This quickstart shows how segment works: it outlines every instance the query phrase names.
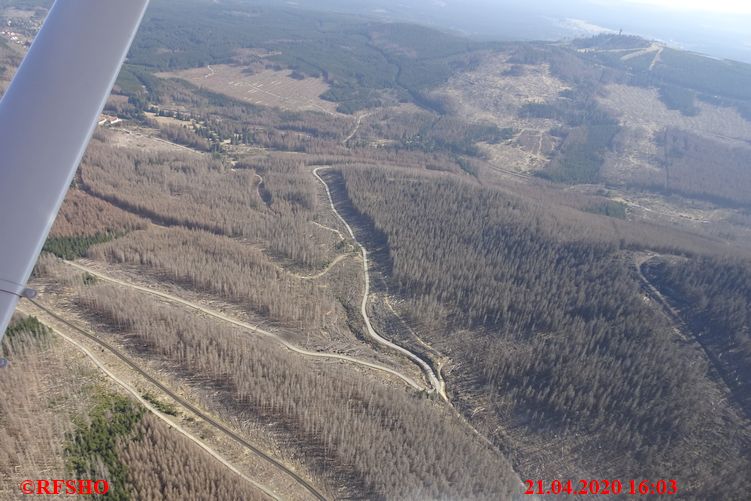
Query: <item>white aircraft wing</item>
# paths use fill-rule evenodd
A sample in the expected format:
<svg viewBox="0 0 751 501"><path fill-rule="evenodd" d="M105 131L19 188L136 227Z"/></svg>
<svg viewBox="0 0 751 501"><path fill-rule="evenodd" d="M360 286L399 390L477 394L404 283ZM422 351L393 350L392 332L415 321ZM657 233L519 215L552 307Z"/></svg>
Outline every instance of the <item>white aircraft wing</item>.
<svg viewBox="0 0 751 501"><path fill-rule="evenodd" d="M0 341L3 336L19 298L32 293L25 287L87 145L146 9L149 0L56 0L14 79L0 102Z"/></svg>

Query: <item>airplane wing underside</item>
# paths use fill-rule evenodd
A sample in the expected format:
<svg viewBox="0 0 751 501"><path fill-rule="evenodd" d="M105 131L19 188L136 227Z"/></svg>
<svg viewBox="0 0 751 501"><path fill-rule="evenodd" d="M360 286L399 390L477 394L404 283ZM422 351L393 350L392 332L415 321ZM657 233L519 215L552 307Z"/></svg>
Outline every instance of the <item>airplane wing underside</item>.
<svg viewBox="0 0 751 501"><path fill-rule="evenodd" d="M21 296L33 294L26 289L26 284L96 125L97 119L103 108L143 16L149 0L57 0L7 91L0 102L0 341Z"/></svg>

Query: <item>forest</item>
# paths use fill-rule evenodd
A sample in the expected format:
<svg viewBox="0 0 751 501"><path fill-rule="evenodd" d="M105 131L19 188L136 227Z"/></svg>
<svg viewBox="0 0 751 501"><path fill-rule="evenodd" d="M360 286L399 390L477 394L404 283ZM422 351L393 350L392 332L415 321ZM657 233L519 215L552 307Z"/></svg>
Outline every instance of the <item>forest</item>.
<svg viewBox="0 0 751 501"><path fill-rule="evenodd" d="M276 424L278 437L286 447L298 450L318 475L342 489L365 493L369 499L391 499L402 496L417 498L446 499L470 497L474 499L496 499L514 486L508 464L466 429L449 411L436 409L431 401L418 394L406 394L344 367L320 367L257 338L248 343L247 334L187 313L178 307L156 303L147 296L107 285L97 284L89 286L79 286L73 291L76 303L135 352L145 353L199 380L203 388L218 392L208 404L219 413Z"/></svg>
<svg viewBox="0 0 751 501"><path fill-rule="evenodd" d="M691 451L707 445L707 437L697 433L710 419L700 400L707 384L700 373L672 343L668 326L640 301L637 285L621 251L647 247L676 251L677 239L623 223L614 226L593 215L574 225L521 198L446 177L415 175L426 159L437 166L433 172L464 172L450 155L405 147L357 152L380 168L344 168L343 174L352 203L386 235L392 275L391 292L408 300L404 312L410 323L464 368L455 380L458 403L469 411L473 398L486 403L490 421L508 423L508 431L491 436L502 450L518 450L518 439L553 432L563 439L590 436L581 446L588 457L575 456L581 468L597 468L606 475L647 466L666 475L688 468L699 480L694 492L710 492L716 468L701 462L686 467ZM132 266L148 276L236 304L253 314L291 325L305 319L320 326L325 313L338 306L311 286L293 280L275 265L279 259L296 267L319 269L332 259L336 240L331 233L312 224L321 204L308 164L330 161L349 163L333 154L294 160L281 156L246 158L232 166L215 157L173 152L149 153L118 147L116 155L106 134L98 138L87 153L76 184L92 200L105 201L164 228L127 227L128 235L90 249L86 255L112 266ZM77 304L101 321L167 360L180 361L156 340L143 337L172 325L184 325L172 317L153 324L133 324L138 316L119 306L127 296L95 285ZM457 133L450 120L435 121L428 113L381 125L380 130L408 144L433 130L454 137ZM377 470L366 456L355 456L364 462L358 469L360 491L386 494L392 473ZM229 410L285 420L285 426L298 428L302 419L278 403ZM350 450L312 420L301 443L311 445L310 436L327 437L324 450ZM727 447L733 458L724 480L749 464L735 447L734 437L724 437L711 447ZM616 460L591 448L618 428L617 447L629 452ZM351 474L352 457L340 452L334 484ZM412 174L382 166L390 161L414 166ZM133 297L133 311L147 311L145 299ZM245 114L242 108L215 107L217 112ZM314 127L336 129L336 123L319 122ZM182 365L190 373L200 370L194 365ZM668 468L665 457L680 458ZM244 400L230 393L227 401ZM278 232L280 220L288 232ZM465 257L459 266L453 256ZM308 448L306 456L319 457ZM585 359L589 370L580 371Z"/></svg>
<svg viewBox="0 0 751 501"><path fill-rule="evenodd" d="M645 264L644 271L679 308L694 333L713 360L721 369L723 378L748 417L751 417L751 263L747 261L705 257L689 260L652 260Z"/></svg>
<svg viewBox="0 0 751 501"><path fill-rule="evenodd" d="M467 393L478 395L507 427L520 433L544 431L571 439L587 437L576 459L596 468L599 475L634 474L646 467L661 475L690 474L697 482L690 495L701 497L721 488L726 480L742 486L751 460L734 431L719 437L703 432L713 426L716 411L705 400L712 390L700 366L694 365L689 351L677 344L666 322L643 303L631 269L618 247L577 235L578 228L559 222L554 225L544 210L492 189L479 188L464 182L411 175L392 170L345 169L341 172L354 208L386 236L388 252L387 272L392 290L407 300L404 310L421 334L463 366ZM693 451L704 447L733 450L722 470L710 461L694 458ZM622 455L616 459L598 450L594 444L606 439ZM731 416L734 411L726 406L721 412Z"/></svg>
<svg viewBox="0 0 751 501"><path fill-rule="evenodd" d="M383 24L364 21L356 17L319 12L302 12L295 9L235 3L218 12L215 5L199 2L180 2L180 8L175 8L175 1L154 2L129 55L129 64L159 71L232 62L238 48L256 48L275 53L269 60L305 75L322 76L333 86L323 97L338 102L340 112L353 113L361 109L400 100L418 100L422 105L434 106L424 91L445 81L459 67L471 65L471 52L486 48L489 44L472 42L440 31L406 24ZM296 43L301 39L307 40L305 44Z"/></svg>
<svg viewBox="0 0 751 501"><path fill-rule="evenodd" d="M149 152L121 149L116 153L95 141L87 152L80 173L81 189L116 206L162 225L179 225L230 237L241 237L268 244L273 252L302 266L323 267L328 258L326 249L320 245L331 240L331 233L310 225L310 216L296 208L301 204L310 203L312 185L286 181L278 186L279 195L268 208L260 197L254 197L258 180L250 169L231 170L229 165L221 161L188 153ZM303 165L292 161L285 168L301 170ZM287 228L288 239L278 231L279 226ZM295 238L305 232L312 234L312 238Z"/></svg>
<svg viewBox="0 0 751 501"><path fill-rule="evenodd" d="M35 317L18 317L10 327L3 342L3 355L13 359L13 363L3 369L0 388L5 397L0 405L0 496L9 499L16 499L21 481L27 478L107 478L110 482L109 498L157 501L164 499L263 499L255 488L237 481L233 474L217 464L215 460L140 406L104 383L91 364L69 348ZM39 406L40 401L50 402L45 406Z"/></svg>
<svg viewBox="0 0 751 501"><path fill-rule="evenodd" d="M690 119L701 117L708 104L725 109L736 108L744 117L750 102L739 89L751 81L751 66L729 61L716 61L707 57L657 46L651 51L639 56L640 43L647 47L652 44L639 38L627 36L601 35L572 42L573 47L595 51L574 52L570 48L541 44L513 48L511 61L518 65L548 63L552 74L570 86L552 101L527 103L519 109L520 118L544 118L560 122L555 132L563 141L544 168L535 174L553 181L573 184L603 182L601 171L608 154L624 155L622 139L635 124L599 104L597 98L608 84L624 84L655 89L660 100L668 110L678 110L687 120L683 122L661 118L656 130L651 131L650 145L641 145L639 151L655 145L657 152L649 161L649 168L638 167L626 175L635 177L624 184L630 187L702 200L725 207L745 207L748 203L748 142L739 135L694 131ZM702 77L688 79L687 68ZM608 179L610 183L622 184L621 180ZM657 64L650 70L655 59Z"/></svg>
<svg viewBox="0 0 751 501"><path fill-rule="evenodd" d="M729 146L718 141L704 138L690 132L674 128L668 128L655 134L655 142L661 151L664 165L668 174L666 189L690 196L709 199L725 205L738 205L748 207L751 203L751 172L748 168L751 157L751 147Z"/></svg>
<svg viewBox="0 0 751 501"><path fill-rule="evenodd" d="M68 192L48 238L45 243L43 251L51 253L61 258L72 260L86 255L89 248L96 244L106 242L124 235L131 231L145 229L147 225L146 221L91 196L76 188L72 188ZM86 221L86 225L81 225L81 221Z"/></svg>
<svg viewBox="0 0 751 501"><path fill-rule="evenodd" d="M90 257L114 264L136 265L142 271L188 288L217 295L241 306L249 311L274 321L290 323L309 322L314 325L321 325L327 313L336 308L336 304L320 292L316 284L295 279L279 267L259 250L227 238L218 238L208 233L175 228L146 233L134 233L116 242L97 246L88 253Z"/></svg>
<svg viewBox="0 0 751 501"><path fill-rule="evenodd" d="M513 49L509 61L519 65L531 65L548 64L552 74L570 86L554 100L547 102L529 102L520 107L518 112L519 118L542 118L555 120L560 124L555 132L563 141L543 170L536 172L538 176L557 182L570 184L591 183L599 181L605 154L611 149L613 140L621 128L619 120L600 106L594 98L602 89L603 84L612 80L616 81L626 77L613 71L607 72L587 64L578 54L567 48L550 46L543 44L520 45Z"/></svg>
<svg viewBox="0 0 751 501"><path fill-rule="evenodd" d="M664 85L659 88L659 96L663 103L670 109L678 110L683 114L687 116L693 116L698 115L700 110L696 106L696 94L692 91L685 88L669 85Z"/></svg>
<svg viewBox="0 0 751 501"><path fill-rule="evenodd" d="M607 35L566 43L481 43L426 27L237 1L154 0L106 110L126 120L120 128L99 128L87 150L34 274L42 302L109 343L248 440L258 442L333 498L398 499L506 499L516 490L517 478L677 478L686 499L731 499L750 489L751 270L743 232L748 226L750 149L737 140L687 132L687 126L711 105L742 108L751 101L743 87L751 78L747 67L669 50L653 69L652 41ZM11 468L83 476L108 475L119 499L258 499L259 493L128 397L41 323L29 317L11 327L2 352L13 359L0 388L19 403L0 402L0 476ZM168 71L212 64L249 65L245 74L270 68L298 80L321 77L338 112L289 111L251 104L172 77ZM626 115L602 104L614 84L644 86L670 110L668 125L645 124L644 162L649 164L637 182L617 183L603 173L607 160L632 137ZM479 87L472 78L490 63L491 99L510 98L506 115L463 113L461 85ZM445 381L447 400L427 388L425 374L408 356L374 342L365 325L423 359ZM182 408L151 389L138 388L138 395L169 419L182 419ZM44 430L37 438L29 432L37 393L58 403L38 413ZM539 100L508 80L533 75L550 94ZM506 165L515 153L535 157L531 170ZM650 294L649 283L666 296L680 323ZM10 68L19 58L0 44L0 67ZM326 189L312 174L317 167Z"/></svg>

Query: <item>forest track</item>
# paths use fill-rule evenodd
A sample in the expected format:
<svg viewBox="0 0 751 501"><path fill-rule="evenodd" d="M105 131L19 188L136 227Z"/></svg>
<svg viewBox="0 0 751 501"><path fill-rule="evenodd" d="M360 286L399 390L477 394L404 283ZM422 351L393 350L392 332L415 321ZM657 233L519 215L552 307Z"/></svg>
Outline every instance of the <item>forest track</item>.
<svg viewBox="0 0 751 501"><path fill-rule="evenodd" d="M116 348L98 337L71 323L37 301L29 299L31 303L51 317L72 329L79 334L94 342L111 353L127 366L184 408L188 410L208 424L270 464L290 477L316 499L324 501L327 500L317 489L289 468L280 462L251 444L243 438L184 399L168 388L142 369L134 362ZM280 499L266 487L250 479L188 432L163 416L147 402L127 383L113 374L85 348L71 338L63 334L59 330L53 329L57 334L76 346L94 361L96 365L156 415L199 445L233 471L251 483L273 499Z"/></svg>
<svg viewBox="0 0 751 501"><path fill-rule="evenodd" d="M649 67L649 71L652 72L657 64L661 61L661 56L663 52L663 48L661 47L656 53L654 58Z"/></svg>
<svg viewBox="0 0 751 501"><path fill-rule="evenodd" d="M364 288L363 298L360 309L368 334L378 343L388 347L405 355L411 360L420 366L426 375L434 391L438 393L446 402L449 402L445 389L445 382L434 371L430 365L424 360L412 352L386 339L376 332L371 323L367 310L367 305L370 294L370 278L367 249L357 240L351 227L338 211L335 206L329 186L318 173L320 170L330 168L327 166L319 166L312 171L313 175L321 182L325 189L331 209L342 223L356 245L360 248L362 256L365 283Z"/></svg>
<svg viewBox="0 0 751 501"><path fill-rule="evenodd" d="M336 265L350 256L350 253L339 255L327 265L325 269L315 274L311 275L302 275L290 272L289 271L290 275L301 280L313 280L321 278L330 272Z"/></svg>
<svg viewBox="0 0 751 501"><path fill-rule="evenodd" d="M739 411L751 421L751 411L738 394L737 387L729 376L727 368L718 354L709 346L704 338L691 328L688 322L684 319L680 310L670 298L665 296L648 278L642 271L642 266L652 259L668 256L666 255L649 252L647 253L635 253L634 258L634 263L637 269L639 277L649 296L654 302L658 303L663 314L668 320L676 333L684 342L693 344L701 351L713 373L717 383Z"/></svg>
<svg viewBox="0 0 751 501"><path fill-rule="evenodd" d="M658 256L657 254L649 253L644 254L634 254L634 263L640 280L649 298L659 306L664 316L667 318L676 334L679 337L684 341L688 342L690 337L687 333L689 330L679 313L656 287L650 281L643 273L642 267L645 263Z"/></svg>
<svg viewBox="0 0 751 501"><path fill-rule="evenodd" d="M331 168L330 166L318 166L312 172L325 189L331 209L344 226L355 244L360 247L362 255L365 280L365 288L360 310L369 333L374 340L403 354L418 364L425 372L433 387L448 405L451 410L462 423L477 437L499 456L507 460L507 458L489 438L477 430L448 397L444 381L439 374L435 373L430 365L414 353L380 336L373 328L367 313L367 304L369 296L370 282L367 255L367 249L357 240L351 227L336 208L328 185L318 173L321 170ZM514 473L518 486L523 489L518 492L523 492L524 485L520 477L509 461L509 467ZM536 495L529 498L533 500L539 499Z"/></svg>
<svg viewBox="0 0 751 501"><path fill-rule="evenodd" d="M258 181L258 182L256 186L256 191L259 198L265 202L264 196L262 195L261 191L261 187L264 183L264 179L260 174L256 173L254 174Z"/></svg>
<svg viewBox="0 0 751 501"><path fill-rule="evenodd" d="M373 115L373 112L369 113L359 114L356 119L355 125L353 129L349 135L342 141L342 145L346 146L349 141L354 137L359 130L363 119Z"/></svg>
<svg viewBox="0 0 751 501"><path fill-rule="evenodd" d="M411 378L393 369L377 363L369 362L345 355L310 351L293 345L276 334L239 320L170 294L113 278L89 267L76 263L65 261L68 265L90 274L104 281L156 296L192 309L214 318L231 324L237 327L268 337L293 352L307 357L345 361L372 369L387 373L400 379L413 388L419 391L424 388Z"/></svg>
<svg viewBox="0 0 751 501"><path fill-rule="evenodd" d="M313 221L312 224L321 228L325 230L327 230L334 233L338 235L340 239L340 241L342 241L346 240L343 234L337 229L328 227L317 222Z"/></svg>

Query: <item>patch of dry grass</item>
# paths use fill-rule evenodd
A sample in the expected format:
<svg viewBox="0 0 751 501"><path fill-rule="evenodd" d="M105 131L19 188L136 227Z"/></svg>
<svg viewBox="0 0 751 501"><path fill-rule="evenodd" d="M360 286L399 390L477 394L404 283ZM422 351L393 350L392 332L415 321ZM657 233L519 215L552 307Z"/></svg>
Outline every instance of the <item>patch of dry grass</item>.
<svg viewBox="0 0 751 501"><path fill-rule="evenodd" d="M297 80L289 76L289 71L264 70L253 73L246 73L245 68L231 65L214 65L204 68L197 68L158 74L162 77L184 79L200 87L252 104L294 111L318 111L328 113L335 113L337 104L324 100L319 97L330 88L322 79L309 77L302 80Z"/></svg>

